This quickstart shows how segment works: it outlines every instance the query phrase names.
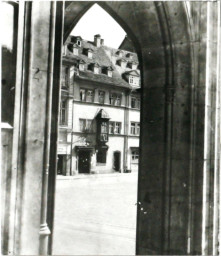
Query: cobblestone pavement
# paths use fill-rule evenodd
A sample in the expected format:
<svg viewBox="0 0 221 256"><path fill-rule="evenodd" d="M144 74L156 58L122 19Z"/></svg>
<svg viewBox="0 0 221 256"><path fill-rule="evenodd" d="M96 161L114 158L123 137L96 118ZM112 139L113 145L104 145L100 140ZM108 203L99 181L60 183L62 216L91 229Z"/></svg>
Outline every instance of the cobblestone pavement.
<svg viewBox="0 0 221 256"><path fill-rule="evenodd" d="M137 173L129 173L127 174L118 174L108 175L102 174L94 176L94 175L78 179L58 179L57 182L55 218L55 227L53 255L135 255L136 217L137 182Z"/></svg>

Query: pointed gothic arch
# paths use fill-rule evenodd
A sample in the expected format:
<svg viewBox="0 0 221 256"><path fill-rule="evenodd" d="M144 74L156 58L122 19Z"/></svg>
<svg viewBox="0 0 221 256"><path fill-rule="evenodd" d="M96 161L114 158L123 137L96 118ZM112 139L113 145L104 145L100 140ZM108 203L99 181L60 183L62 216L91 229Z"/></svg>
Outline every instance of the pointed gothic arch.
<svg viewBox="0 0 221 256"><path fill-rule="evenodd" d="M188 5L182 2L165 2L135 1L131 2L109 1L99 3L128 33L136 46L141 66L142 85L141 134L141 150L140 171L138 185L137 254L217 254L219 238L217 220L220 215L219 204L213 192L220 190L220 185L215 182L213 175L220 175L220 167L217 162L220 145L218 141L220 129L216 116L220 113L219 107L220 57L220 2L189 2ZM18 37L18 45L15 102L15 111L16 121L14 126L12 164L13 175L9 192L10 201L7 206L9 210L8 241L7 251L13 255L46 253L48 232L45 216L48 213L48 225L52 228L53 218L53 198L55 186L57 127L61 57L61 50L64 32L65 37L93 2L76 1L68 2L33 1L34 2L19 2ZM49 163L49 190L47 195L48 162ZM48 161L49 146L50 144L50 157Z"/></svg>

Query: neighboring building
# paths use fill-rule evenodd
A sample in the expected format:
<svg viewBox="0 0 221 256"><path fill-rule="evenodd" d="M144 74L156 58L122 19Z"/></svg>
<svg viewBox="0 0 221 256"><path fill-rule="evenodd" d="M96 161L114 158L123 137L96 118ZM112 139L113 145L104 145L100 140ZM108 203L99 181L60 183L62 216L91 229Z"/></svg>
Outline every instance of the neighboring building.
<svg viewBox="0 0 221 256"><path fill-rule="evenodd" d="M65 175L73 175L79 173L99 173L133 171L138 171L139 149L140 115L140 72L138 68L138 59L135 53L119 49L115 49L105 46L103 40L99 35L95 35L94 42L85 41L80 37L70 36L66 42L63 49L62 83L62 87L60 107L60 120L58 154L58 173Z"/></svg>
<svg viewBox="0 0 221 256"><path fill-rule="evenodd" d="M126 35L124 39L119 47L119 49L125 50L128 51L135 52L135 49L131 39Z"/></svg>

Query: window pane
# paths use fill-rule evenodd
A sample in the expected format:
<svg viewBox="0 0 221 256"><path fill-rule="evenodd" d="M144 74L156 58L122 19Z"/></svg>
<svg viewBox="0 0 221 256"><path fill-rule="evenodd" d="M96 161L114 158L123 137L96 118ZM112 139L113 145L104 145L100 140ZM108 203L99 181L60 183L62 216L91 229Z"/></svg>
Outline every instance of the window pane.
<svg viewBox="0 0 221 256"><path fill-rule="evenodd" d="M85 89L80 89L80 99L81 101L85 101Z"/></svg>
<svg viewBox="0 0 221 256"><path fill-rule="evenodd" d="M60 124L64 125L65 123L66 125L66 101L62 100L61 102L60 109Z"/></svg>
<svg viewBox="0 0 221 256"><path fill-rule="evenodd" d="M87 96L86 101L89 102L93 102L93 91L91 90L87 90Z"/></svg>
<svg viewBox="0 0 221 256"><path fill-rule="evenodd" d="M101 127L101 132L103 133L107 133L107 123L106 122L102 122Z"/></svg>
<svg viewBox="0 0 221 256"><path fill-rule="evenodd" d="M115 123L111 122L109 124L109 133L112 134L114 133L114 124Z"/></svg>
<svg viewBox="0 0 221 256"><path fill-rule="evenodd" d="M131 134L135 134L135 123L131 123Z"/></svg>
<svg viewBox="0 0 221 256"><path fill-rule="evenodd" d="M116 121L115 128L115 132L116 134L120 134L121 128L121 123L117 122Z"/></svg>
<svg viewBox="0 0 221 256"><path fill-rule="evenodd" d="M121 95L117 95L116 98L116 104L117 106L121 106Z"/></svg>
<svg viewBox="0 0 221 256"><path fill-rule="evenodd" d="M136 108L136 98L131 98L131 108Z"/></svg>
<svg viewBox="0 0 221 256"><path fill-rule="evenodd" d="M104 102L105 92L103 91L99 91L99 103L103 104Z"/></svg>

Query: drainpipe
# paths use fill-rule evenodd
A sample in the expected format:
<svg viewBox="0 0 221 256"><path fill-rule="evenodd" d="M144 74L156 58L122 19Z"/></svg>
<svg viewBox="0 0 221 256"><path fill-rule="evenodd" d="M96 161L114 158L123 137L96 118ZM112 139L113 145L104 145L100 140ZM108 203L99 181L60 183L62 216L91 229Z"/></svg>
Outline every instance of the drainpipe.
<svg viewBox="0 0 221 256"><path fill-rule="evenodd" d="M51 122L51 118L52 96L52 88L53 76L54 54L54 49L55 27L55 15L56 7L55 2L51 2L50 28L49 48L49 52L48 77L47 86L48 86L47 90L46 117L45 124L46 122L45 131L45 140L44 157L43 176L42 187L41 210L40 227L39 255L47 255L48 241L48 236L51 234L46 221L47 219L47 212L48 184L49 166L50 144Z"/></svg>
<svg viewBox="0 0 221 256"><path fill-rule="evenodd" d="M127 170L128 166L127 167L128 155L128 137L129 121L129 100L130 92L126 93L126 102L125 106L124 123L124 147L123 164L123 172Z"/></svg>

